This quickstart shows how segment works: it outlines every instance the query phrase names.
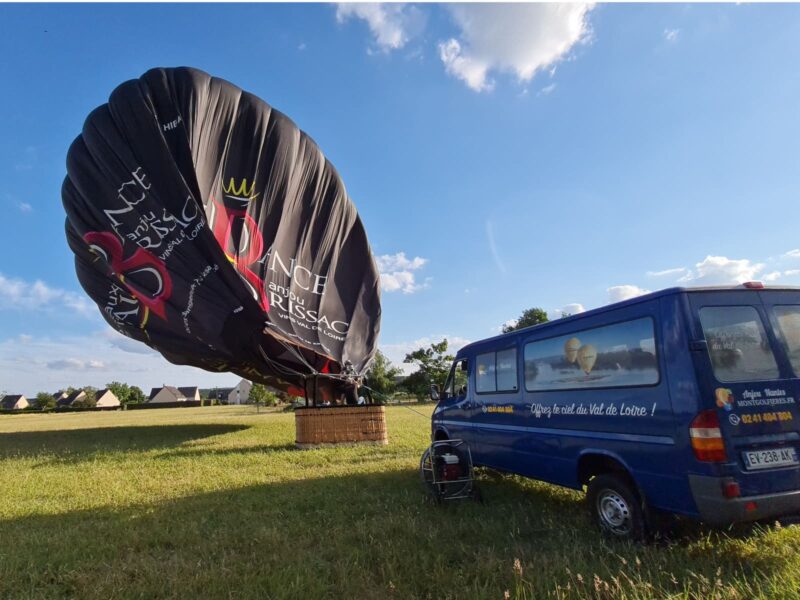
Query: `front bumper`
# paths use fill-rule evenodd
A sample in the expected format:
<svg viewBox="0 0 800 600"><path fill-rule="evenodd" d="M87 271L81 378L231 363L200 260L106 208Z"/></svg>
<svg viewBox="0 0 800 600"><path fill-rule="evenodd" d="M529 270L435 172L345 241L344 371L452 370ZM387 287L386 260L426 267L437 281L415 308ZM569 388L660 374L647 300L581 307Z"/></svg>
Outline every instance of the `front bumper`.
<svg viewBox="0 0 800 600"><path fill-rule="evenodd" d="M791 514L800 514L800 490L793 490L782 492L735 498L726 498L723 494L723 482L731 478L703 476L689 474L690 487L701 518L705 522L716 525L724 525L740 522L752 521L783 516Z"/></svg>

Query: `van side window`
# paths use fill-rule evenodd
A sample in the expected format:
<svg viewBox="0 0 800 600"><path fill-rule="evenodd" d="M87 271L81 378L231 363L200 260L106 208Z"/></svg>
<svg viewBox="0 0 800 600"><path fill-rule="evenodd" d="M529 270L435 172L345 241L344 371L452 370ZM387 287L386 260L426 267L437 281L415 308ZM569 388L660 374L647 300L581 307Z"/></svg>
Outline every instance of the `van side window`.
<svg viewBox="0 0 800 600"><path fill-rule="evenodd" d="M775 358L760 317L754 307L750 306L701 307L699 314L702 327L707 344L715 376L720 382L778 379L779 374Z"/></svg>
<svg viewBox="0 0 800 600"><path fill-rule="evenodd" d="M525 381L526 391L537 391L613 387L625 387L657 384L660 379L657 357L653 319L647 317L581 331L566 335L528 343L524 349Z"/></svg>
<svg viewBox="0 0 800 600"><path fill-rule="evenodd" d="M447 397L459 397L466 396L468 381L468 360L465 358L454 363L446 383L444 391Z"/></svg>
<svg viewBox="0 0 800 600"><path fill-rule="evenodd" d="M518 389L517 368L517 355L516 348L496 352L496 371L497 391L515 391Z"/></svg>
<svg viewBox="0 0 800 600"><path fill-rule="evenodd" d="M787 306L775 306L774 311L778 321L780 331L782 335L788 356L795 375L800 374L800 305Z"/></svg>
<svg viewBox="0 0 800 600"><path fill-rule="evenodd" d="M505 350L478 355L476 361L476 389L478 393L488 393L514 391L518 390L517 359L516 347Z"/></svg>
<svg viewBox="0 0 800 600"><path fill-rule="evenodd" d="M480 393L496 392L495 359L495 352L478 355L476 359L476 391Z"/></svg>

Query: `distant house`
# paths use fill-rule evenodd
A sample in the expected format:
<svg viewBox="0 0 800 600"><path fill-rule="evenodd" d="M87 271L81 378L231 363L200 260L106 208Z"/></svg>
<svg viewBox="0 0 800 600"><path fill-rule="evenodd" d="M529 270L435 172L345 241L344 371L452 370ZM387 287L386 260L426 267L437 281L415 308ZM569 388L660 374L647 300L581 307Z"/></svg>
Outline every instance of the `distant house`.
<svg viewBox="0 0 800 600"><path fill-rule="evenodd" d="M21 410L26 408L29 406L29 402L24 395L5 395L0 402L0 408L7 410Z"/></svg>
<svg viewBox="0 0 800 600"><path fill-rule="evenodd" d="M184 395L187 400L199 400L201 399L199 387L178 387L178 390Z"/></svg>
<svg viewBox="0 0 800 600"><path fill-rule="evenodd" d="M75 402L87 400L87 393L83 390L75 390L59 400L55 403L59 407L69 407L73 406Z"/></svg>
<svg viewBox="0 0 800 600"><path fill-rule="evenodd" d="M188 400L200 400L199 388L195 387L184 387L164 386L160 388L152 388L148 401L149 403L172 402L184 402Z"/></svg>
<svg viewBox="0 0 800 600"><path fill-rule="evenodd" d="M96 394L96 407L103 408L120 407L120 401L112 391L108 389L101 389Z"/></svg>
<svg viewBox="0 0 800 600"><path fill-rule="evenodd" d="M63 391L59 391L52 395L57 405L61 400L62 400L67 398L68 396L67 392Z"/></svg>
<svg viewBox="0 0 800 600"><path fill-rule="evenodd" d="M247 380L243 379L227 394L227 404L246 404L249 400L250 394L252 387L252 383Z"/></svg>
<svg viewBox="0 0 800 600"><path fill-rule="evenodd" d="M234 388L209 388L207 389L200 389L201 396L206 398L210 400L216 400L223 403L228 403L228 396L233 389Z"/></svg>

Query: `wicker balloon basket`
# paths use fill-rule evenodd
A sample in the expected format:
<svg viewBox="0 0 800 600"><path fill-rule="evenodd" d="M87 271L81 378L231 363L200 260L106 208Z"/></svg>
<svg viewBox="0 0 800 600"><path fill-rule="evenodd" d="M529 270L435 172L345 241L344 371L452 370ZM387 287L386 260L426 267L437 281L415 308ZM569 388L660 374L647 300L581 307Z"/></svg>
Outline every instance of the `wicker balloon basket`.
<svg viewBox="0 0 800 600"><path fill-rule="evenodd" d="M311 407L298 408L295 412L296 434L296 446L303 449L338 444L366 444L387 445L388 441L384 405L362 405L360 406Z"/></svg>

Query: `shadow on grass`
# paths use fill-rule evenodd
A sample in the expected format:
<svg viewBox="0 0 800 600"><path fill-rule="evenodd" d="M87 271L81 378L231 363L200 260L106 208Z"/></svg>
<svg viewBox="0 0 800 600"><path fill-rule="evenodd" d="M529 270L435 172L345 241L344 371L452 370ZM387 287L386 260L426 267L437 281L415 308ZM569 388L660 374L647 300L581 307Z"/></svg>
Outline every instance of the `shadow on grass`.
<svg viewBox="0 0 800 600"><path fill-rule="evenodd" d="M201 458L211 456L217 457L241 455L260 454L269 454L280 452L296 451L301 452L294 443L289 443L285 444L261 444L253 446L249 446L229 448L196 448L190 447L174 450L152 457L159 460L172 460L176 458Z"/></svg>
<svg viewBox="0 0 800 600"><path fill-rule="evenodd" d="M102 452L129 451L143 451L174 448L188 442L244 430L249 426L226 424L193 424L191 425L165 425L108 427L45 431L14 432L0 433L0 458L31 457L35 458L44 457L67 461L79 461L91 458Z"/></svg>
<svg viewBox="0 0 800 600"><path fill-rule="evenodd" d="M756 583L766 581L776 572L791 570L791 552L779 559L755 552L745 557L722 543L711 551L688 544L665 547L604 543L588 522L582 502L549 486L531 489L501 481L482 480L486 504L464 501L436 508L427 501L415 470L394 471L299 480L216 491L166 501L45 516L28 516L0 521L0 597L36 596L117 597L356 598L499 598L505 590L524 590L528 598L547 597L577 573L591 581L593 573L608 581L625 570L635 597L659 597L697 585L700 577L712 581L734 575ZM525 577L515 574L514 562L519 557Z"/></svg>

